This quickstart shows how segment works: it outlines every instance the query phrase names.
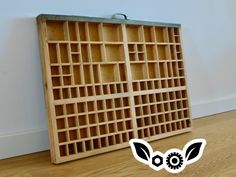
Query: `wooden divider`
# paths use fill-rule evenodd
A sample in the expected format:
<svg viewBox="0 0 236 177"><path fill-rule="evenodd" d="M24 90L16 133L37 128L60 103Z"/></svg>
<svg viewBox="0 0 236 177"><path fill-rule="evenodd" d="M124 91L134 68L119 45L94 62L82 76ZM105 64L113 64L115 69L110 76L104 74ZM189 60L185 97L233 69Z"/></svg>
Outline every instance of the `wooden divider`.
<svg viewBox="0 0 236 177"><path fill-rule="evenodd" d="M126 147L131 138L141 138L150 141L186 132L191 130L191 122L182 51L179 25L126 20L116 20L85 17L45 15L41 15L37 18L38 24L46 102L47 106L52 162L59 163Z"/></svg>

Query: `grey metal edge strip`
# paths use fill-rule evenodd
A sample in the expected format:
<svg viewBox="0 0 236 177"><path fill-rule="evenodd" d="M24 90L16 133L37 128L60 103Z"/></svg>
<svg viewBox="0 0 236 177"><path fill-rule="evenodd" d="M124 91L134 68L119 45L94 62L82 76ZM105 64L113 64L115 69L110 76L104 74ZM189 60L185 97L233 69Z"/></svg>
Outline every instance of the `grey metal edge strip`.
<svg viewBox="0 0 236 177"><path fill-rule="evenodd" d="M100 22L107 23L124 24L140 25L155 26L172 27L181 27L181 24L169 23L154 22L148 21L128 20L122 19L100 18L98 17L75 16L65 15L42 14L39 14L41 15L37 16L37 19L54 20L64 20L73 21L90 22Z"/></svg>

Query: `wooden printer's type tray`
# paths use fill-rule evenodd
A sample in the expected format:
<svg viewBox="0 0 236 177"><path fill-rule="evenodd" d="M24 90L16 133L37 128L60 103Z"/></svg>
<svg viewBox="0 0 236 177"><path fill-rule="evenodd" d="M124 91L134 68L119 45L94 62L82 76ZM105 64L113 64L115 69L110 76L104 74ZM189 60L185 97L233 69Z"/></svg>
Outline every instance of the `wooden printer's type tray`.
<svg viewBox="0 0 236 177"><path fill-rule="evenodd" d="M85 17L48 15L41 15L37 17L40 45L46 103L47 107L51 157L53 163L60 163L122 148L129 146L128 141L133 138L139 138L150 141L190 131L191 127L191 121L181 44L180 25L116 19L108 19Z"/></svg>

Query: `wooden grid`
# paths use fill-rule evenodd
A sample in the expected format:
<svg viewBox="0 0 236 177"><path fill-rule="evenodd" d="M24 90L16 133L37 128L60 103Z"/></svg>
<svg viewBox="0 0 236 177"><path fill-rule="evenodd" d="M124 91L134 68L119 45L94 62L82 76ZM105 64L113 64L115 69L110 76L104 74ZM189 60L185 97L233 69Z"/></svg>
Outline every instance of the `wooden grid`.
<svg viewBox="0 0 236 177"><path fill-rule="evenodd" d="M128 147L128 141L133 138L141 138L149 141L186 132L191 130L191 120L184 69L183 56L181 46L180 26L173 24L165 24L126 20L115 20L85 17L44 15L39 15L38 20L39 34L46 100L47 107L52 163L59 163L113 150Z"/></svg>

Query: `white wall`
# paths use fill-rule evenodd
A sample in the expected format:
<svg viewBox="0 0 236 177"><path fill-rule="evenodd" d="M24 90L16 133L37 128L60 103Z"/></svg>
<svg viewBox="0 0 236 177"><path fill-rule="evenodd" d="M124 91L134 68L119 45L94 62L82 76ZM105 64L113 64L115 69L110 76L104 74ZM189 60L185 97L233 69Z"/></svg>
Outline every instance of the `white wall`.
<svg viewBox="0 0 236 177"><path fill-rule="evenodd" d="M235 80L236 72L235 65L236 67L236 34L236 0L200 0L196 1L182 0L118 0L114 1L104 0L96 1L88 0L84 1L74 0L64 0L63 2L42 0L41 1L31 0L17 1L10 0L6 1L1 1L0 30L0 119L0 158L4 158L16 155L47 149L48 147L47 129L40 61L39 56L38 42L35 17L41 13L107 17L116 12L123 12L131 19L152 21L181 23L182 27L185 56L193 117L198 117L234 109L236 108L236 84Z"/></svg>

